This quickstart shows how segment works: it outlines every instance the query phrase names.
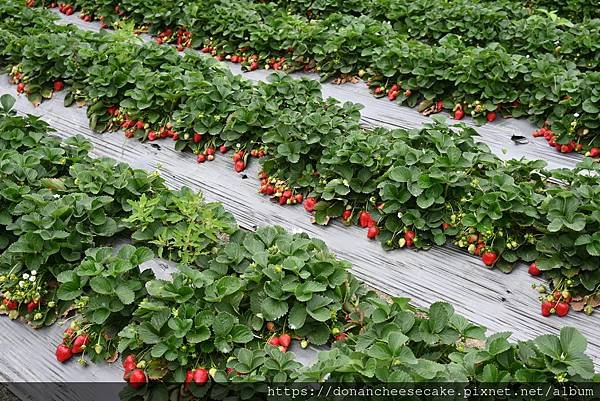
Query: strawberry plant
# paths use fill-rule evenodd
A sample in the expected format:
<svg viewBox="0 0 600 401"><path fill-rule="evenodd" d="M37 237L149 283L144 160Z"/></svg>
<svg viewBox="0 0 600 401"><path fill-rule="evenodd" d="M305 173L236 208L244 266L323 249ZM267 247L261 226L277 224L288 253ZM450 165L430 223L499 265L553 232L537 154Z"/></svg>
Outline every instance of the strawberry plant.
<svg viewBox="0 0 600 401"><path fill-rule="evenodd" d="M135 201L129 201L131 208L131 214L125 221L133 232L131 238L138 242L155 246L159 257L163 257L180 262L186 265L195 265L202 266L213 257L215 250L225 242L239 229L232 215L224 210L221 204L215 203L206 204L201 196L184 187L181 191L174 193L164 193L149 199L145 194Z"/></svg>
<svg viewBox="0 0 600 401"><path fill-rule="evenodd" d="M85 257L78 266L70 270L65 270L56 276L60 284L57 293L60 300L74 302L74 309L80 314L70 327L76 331L66 336L63 344L69 345L72 353L81 353L82 338L78 341L77 336L85 336L85 342L91 344L86 354L94 360L102 360L112 358L117 346L115 336L129 321L134 310L146 294L145 284L153 278L153 272L148 269L140 272L141 265L155 256L149 248L136 248L130 245L124 245L114 255L111 247L87 249Z"/></svg>

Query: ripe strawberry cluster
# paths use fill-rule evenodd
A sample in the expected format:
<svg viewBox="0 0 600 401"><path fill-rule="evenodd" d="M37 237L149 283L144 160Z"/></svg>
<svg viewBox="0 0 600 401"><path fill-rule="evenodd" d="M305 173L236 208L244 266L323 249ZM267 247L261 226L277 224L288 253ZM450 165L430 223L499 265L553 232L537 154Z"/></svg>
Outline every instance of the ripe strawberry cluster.
<svg viewBox="0 0 600 401"><path fill-rule="evenodd" d="M227 60L226 59L235 64L240 63L244 64L245 68L250 71L256 70L260 67L259 60L259 56L255 54L248 56L242 54L248 49L241 49L236 53L231 54L227 54L219 53L213 45L209 43L200 49L204 53L210 54L219 61Z"/></svg>
<svg viewBox="0 0 600 401"><path fill-rule="evenodd" d="M93 20L93 16L90 14L88 14L83 11L80 14L79 18L84 21L87 22L92 22Z"/></svg>
<svg viewBox="0 0 600 401"><path fill-rule="evenodd" d="M120 118L121 114L120 110L114 106L112 106L107 109L107 113L117 118L117 121L121 121L120 125L124 130L125 137L132 138L135 136L136 131L140 130L145 132L145 137L150 141L155 141L159 139L168 138L178 141L180 138L179 134L174 130L172 124L169 123L160 127L156 130L151 129L149 124L143 121L135 119L128 115L124 115Z"/></svg>
<svg viewBox="0 0 600 401"><path fill-rule="evenodd" d="M540 296L541 306L541 315L547 317L555 313L558 317L563 317L567 315L570 309L570 304L572 301L572 297L568 289L573 284L571 280L568 280L561 284L563 288L562 291L557 288L549 294L547 294L547 290L545 286L541 285L539 286L533 285L540 293L545 294ZM533 276L538 276L542 274L542 271L538 268L536 263L534 262L529 265L528 273Z"/></svg>
<svg viewBox="0 0 600 401"><path fill-rule="evenodd" d="M72 5L64 3L59 3L58 6L59 11L64 14L67 15L72 15L74 12L74 8ZM49 8L54 8L53 5L55 4L51 4L50 6L49 4Z"/></svg>
<svg viewBox="0 0 600 401"><path fill-rule="evenodd" d="M76 331L76 327L71 326L64 331L62 342L57 347L55 354L57 360L62 363L66 362L76 354L80 354L84 352L89 341L89 335L83 333L79 333Z"/></svg>
<svg viewBox="0 0 600 401"><path fill-rule="evenodd" d="M260 181L260 187L259 192L264 195L270 196L281 205L290 205L302 203L304 199L303 195L299 193L294 193L293 189L287 186L285 181L276 179L275 177L269 177L266 173L262 172L259 175ZM304 202L304 207L313 208L317 201L312 198L307 198Z"/></svg>
<svg viewBox="0 0 600 401"><path fill-rule="evenodd" d="M404 97L409 98L412 94L412 92L409 88L403 91L398 84L394 84L389 88L387 90L385 86L379 86L374 89L374 95L380 96L385 93L390 101L395 101L400 93L401 91Z"/></svg>
<svg viewBox="0 0 600 401"><path fill-rule="evenodd" d="M157 44L171 43L175 36L175 41L176 49L181 52L186 48L190 48L192 45L192 33L182 28L178 29L175 33L172 28L167 28L158 35L155 40Z"/></svg>
<svg viewBox="0 0 600 401"><path fill-rule="evenodd" d="M291 343L291 337L290 335L286 333L282 333L282 334L278 336L274 335L268 340L268 344L273 346L278 347L281 352L286 352L288 349Z"/></svg>
<svg viewBox="0 0 600 401"><path fill-rule="evenodd" d="M574 151L580 152L583 148L583 145L572 140L565 144L561 144L556 142L556 136L548 127L543 127L533 133L533 137L544 137L547 141L550 146L555 148L558 151L562 153L570 153ZM600 148L593 148L587 155L590 156L592 152L596 155L591 157L594 157L600 155Z"/></svg>
<svg viewBox="0 0 600 401"><path fill-rule="evenodd" d="M140 388L148 382L147 376L143 369L145 366L144 360L137 364L136 355L130 354L123 360L124 376L123 375L124 380L128 382L130 386L136 389Z"/></svg>
<svg viewBox="0 0 600 401"><path fill-rule="evenodd" d="M20 94L24 93L29 94L28 85L28 78L23 74L21 66L16 66L11 69L10 75L10 82L16 85L16 91ZM64 82L61 80L55 80L53 83L53 91L56 92L62 91L64 87Z"/></svg>
<svg viewBox="0 0 600 401"><path fill-rule="evenodd" d="M18 277L13 274L7 276L3 275L0 276L0 284L8 280L15 282L15 286L9 289L5 289L2 295L2 302L0 305L0 312L4 313L8 313L9 318L14 319L18 318L20 314L19 308L25 304L27 314L33 314L33 320L39 320L44 317L39 308L44 302L43 296L45 293L41 284L39 283L36 270L32 270L30 273L24 273ZM50 307L54 306L52 302Z"/></svg>
<svg viewBox="0 0 600 401"><path fill-rule="evenodd" d="M460 103L456 104L453 109L453 116L455 120L462 120L465 115L465 111L467 108L471 110L470 113L472 117L480 115L484 112L486 113L486 121L490 123L497 119L497 113L494 111L486 111L480 101L477 101L472 104L466 106Z"/></svg>
<svg viewBox="0 0 600 401"><path fill-rule="evenodd" d="M470 229L459 235L457 237L454 244L462 248L466 248L469 253L473 255L480 256L484 264L485 265L490 267L494 265L498 258L497 252L491 247L486 245L486 241L490 239L486 234L478 233L474 229ZM452 226L448 223L442 223L442 229L446 230Z"/></svg>

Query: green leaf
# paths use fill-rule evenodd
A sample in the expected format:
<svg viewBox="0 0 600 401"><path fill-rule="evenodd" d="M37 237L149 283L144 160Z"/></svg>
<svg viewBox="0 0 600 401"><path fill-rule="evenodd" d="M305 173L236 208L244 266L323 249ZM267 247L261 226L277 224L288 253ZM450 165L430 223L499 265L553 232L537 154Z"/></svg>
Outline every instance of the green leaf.
<svg viewBox="0 0 600 401"><path fill-rule="evenodd" d="M394 356L395 356L399 355L400 351L409 338L405 335L399 332L393 332L389 335L388 339L388 343L390 351L392 352Z"/></svg>
<svg viewBox="0 0 600 401"><path fill-rule="evenodd" d="M245 325L240 324L235 326L234 326L230 333L233 341L237 343L242 343L244 344L250 342L255 337L249 327Z"/></svg>
<svg viewBox="0 0 600 401"><path fill-rule="evenodd" d="M95 276L90 281L90 285L92 290L100 294L108 295L113 294L114 291L112 283L109 279L101 276Z"/></svg>
<svg viewBox="0 0 600 401"><path fill-rule="evenodd" d="M596 114L600 113L600 109L595 105L591 98L588 98L582 103L582 107L585 112L588 113L592 114Z"/></svg>
<svg viewBox="0 0 600 401"><path fill-rule="evenodd" d="M584 353L587 347L587 341L585 337L576 329L572 327L563 327L560 332L560 344L563 352L568 356L582 354Z"/></svg>
<svg viewBox="0 0 600 401"><path fill-rule="evenodd" d="M121 302L125 305L129 305L133 303L135 299L135 295L134 291L133 291L125 285L119 285L116 289L115 291L117 296Z"/></svg>
<svg viewBox="0 0 600 401"><path fill-rule="evenodd" d="M397 166L399 167L395 167L389 171L389 177L394 181L404 183L410 182L412 178L412 174L409 168L402 166Z"/></svg>
<svg viewBox="0 0 600 401"><path fill-rule="evenodd" d="M214 319L213 324L213 330L216 336L222 337L230 333L230 332L236 323L237 319L229 313L223 312L217 315Z"/></svg>
<svg viewBox="0 0 600 401"><path fill-rule="evenodd" d="M57 296L62 300L66 301L75 299L81 295L82 291L80 287L80 282L78 277L76 281L71 281L61 284L57 292Z"/></svg>
<svg viewBox="0 0 600 401"><path fill-rule="evenodd" d="M300 303L296 303L292 308L288 316L288 323L291 329L297 329L301 328L304 324L307 316L306 307Z"/></svg>
<svg viewBox="0 0 600 401"><path fill-rule="evenodd" d="M281 317L287 313L289 307L287 302L283 301L279 301L272 298L267 298L263 300L261 304L261 308L263 316L266 320L275 320Z"/></svg>
<svg viewBox="0 0 600 401"><path fill-rule="evenodd" d="M543 354L551 357L555 359L559 359L562 352L561 342L557 336L547 334L537 337L534 341L537 347Z"/></svg>
<svg viewBox="0 0 600 401"><path fill-rule="evenodd" d="M2 107L5 112L9 112L15 104L16 100L12 95L8 94L5 94L0 97L0 103Z"/></svg>

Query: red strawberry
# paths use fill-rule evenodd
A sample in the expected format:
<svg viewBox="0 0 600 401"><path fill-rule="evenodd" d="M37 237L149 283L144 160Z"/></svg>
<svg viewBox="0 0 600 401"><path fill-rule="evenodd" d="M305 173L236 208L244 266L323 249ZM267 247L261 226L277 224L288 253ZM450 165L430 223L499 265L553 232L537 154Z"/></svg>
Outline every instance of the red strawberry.
<svg viewBox="0 0 600 401"><path fill-rule="evenodd" d="M32 313L39 305L39 302L36 302L32 300L27 305L27 309L28 313Z"/></svg>
<svg viewBox="0 0 600 401"><path fill-rule="evenodd" d="M219 148L219 151L224 154L227 153L228 149L225 145L221 145Z"/></svg>
<svg viewBox="0 0 600 401"><path fill-rule="evenodd" d="M89 336L86 334L82 335L80 335L76 337L71 348L71 352L74 354L82 353L84 351L83 347L88 344L89 340Z"/></svg>
<svg viewBox="0 0 600 401"><path fill-rule="evenodd" d="M589 154L590 157L596 157L600 156L600 148L595 147L590 149Z"/></svg>
<svg viewBox="0 0 600 401"><path fill-rule="evenodd" d="M23 83L19 83L16 88L17 92L19 93L23 93L25 90L25 84Z"/></svg>
<svg viewBox="0 0 600 401"><path fill-rule="evenodd" d="M251 63L249 69L252 71L256 70L260 67L259 66L258 62L255 61Z"/></svg>
<svg viewBox="0 0 600 401"><path fill-rule="evenodd" d="M215 153L215 149L213 147L210 147L206 148L206 154L209 155L214 155Z"/></svg>
<svg viewBox="0 0 600 401"><path fill-rule="evenodd" d="M234 170L239 173L239 172L243 171L246 167L246 166L243 160L239 160L235 162L234 166Z"/></svg>
<svg viewBox="0 0 600 401"><path fill-rule="evenodd" d="M145 124L141 121L137 121L135 125L137 129L143 129Z"/></svg>
<svg viewBox="0 0 600 401"><path fill-rule="evenodd" d="M390 101L392 101L396 100L397 96L398 96L398 92L396 91L389 91L387 96Z"/></svg>
<svg viewBox="0 0 600 401"><path fill-rule="evenodd" d="M17 302L13 300L3 299L3 303L6 307L6 309L10 311L15 310L18 308L18 304Z"/></svg>
<svg viewBox="0 0 600 401"><path fill-rule="evenodd" d="M69 338L73 336L75 332L74 332L73 328L69 327L65 329L63 335L64 338Z"/></svg>
<svg viewBox="0 0 600 401"><path fill-rule="evenodd" d="M303 199L303 195L301 194L296 194L294 200L298 203L302 203Z"/></svg>
<svg viewBox="0 0 600 401"><path fill-rule="evenodd" d="M350 210L346 210L342 213L342 217L344 220L348 220L350 219L352 215L352 211Z"/></svg>
<svg viewBox="0 0 600 401"><path fill-rule="evenodd" d="M204 163L206 160L206 156L203 154L199 154L197 157L197 162L200 163Z"/></svg>
<svg viewBox="0 0 600 401"><path fill-rule="evenodd" d="M362 211L359 215L359 225L363 228L365 228L369 226L373 221L371 216L368 212L364 211Z"/></svg>
<svg viewBox="0 0 600 401"><path fill-rule="evenodd" d="M56 350L55 354L56 358L59 362L63 363L70 359L73 355L71 351L67 346L63 344L59 344Z"/></svg>
<svg viewBox="0 0 600 401"><path fill-rule="evenodd" d="M150 131L148 134L148 140L151 141L155 141L158 137L158 136L155 131Z"/></svg>
<svg viewBox="0 0 600 401"><path fill-rule="evenodd" d="M416 238L416 233L414 231L410 230L409 230L405 232L404 236L405 240L414 240L415 236Z"/></svg>
<svg viewBox="0 0 600 401"><path fill-rule="evenodd" d="M64 87L64 83L61 81L55 81L53 84L53 88L55 92L57 92L61 91Z"/></svg>
<svg viewBox="0 0 600 401"><path fill-rule="evenodd" d="M199 133L195 133L193 136L193 142L196 143L200 143L202 139L202 135Z"/></svg>
<svg viewBox="0 0 600 401"><path fill-rule="evenodd" d="M314 208L316 204L317 203L315 198L309 197L304 201L303 205L306 211L310 213L313 212Z"/></svg>
<svg viewBox="0 0 600 401"><path fill-rule="evenodd" d="M388 93L391 92L398 91L399 87L397 84L393 84L390 89Z"/></svg>
<svg viewBox="0 0 600 401"><path fill-rule="evenodd" d="M343 332L341 332L334 337L335 341L342 341L346 339L347 338L347 334Z"/></svg>
<svg viewBox="0 0 600 401"><path fill-rule="evenodd" d="M454 118L455 120L459 120L463 119L465 114L463 110L461 109L457 109L454 114Z"/></svg>
<svg viewBox="0 0 600 401"><path fill-rule="evenodd" d="M404 92L404 96L407 98L411 96L412 95L412 91L409 89L408 89Z"/></svg>
<svg viewBox="0 0 600 401"><path fill-rule="evenodd" d="M444 222L443 224L442 222L442 226L443 230L446 230L450 228L452 226L448 223Z"/></svg>
<svg viewBox="0 0 600 401"><path fill-rule="evenodd" d="M146 375L144 371L140 369L134 369L129 376L129 382L130 386L136 389L138 389L142 387L147 381L147 379Z"/></svg>
<svg viewBox="0 0 600 401"><path fill-rule="evenodd" d="M136 368L136 358L134 354L130 354L125 358L123 362L123 366L125 370L126 374L132 371Z"/></svg>
<svg viewBox="0 0 600 401"><path fill-rule="evenodd" d="M194 370L193 379L194 383L201 385L205 384L208 380L209 379L209 375L207 370L203 368L202 368Z"/></svg>
<svg viewBox="0 0 600 401"><path fill-rule="evenodd" d="M481 242L477 244L474 254L478 256L480 255L482 250L485 248L485 244Z"/></svg>
<svg viewBox="0 0 600 401"><path fill-rule="evenodd" d="M482 254L482 260L486 266L492 266L495 262L497 259L497 253L493 251L487 251Z"/></svg>
<svg viewBox="0 0 600 401"><path fill-rule="evenodd" d="M492 122L496 120L497 116L496 112L490 111L488 112L487 113L486 118L488 122Z"/></svg>
<svg viewBox="0 0 600 401"><path fill-rule="evenodd" d="M282 197L287 198L285 199L290 198L291 198L292 194L291 190L285 190L282 195Z"/></svg>
<svg viewBox="0 0 600 401"><path fill-rule="evenodd" d="M541 306L541 314L546 317L550 316L554 307L553 303L547 300L543 302Z"/></svg>
<svg viewBox="0 0 600 401"><path fill-rule="evenodd" d="M290 346L291 342L291 338L289 334L284 333L279 336L279 341L280 345L286 347L286 348Z"/></svg>
<svg viewBox="0 0 600 401"><path fill-rule="evenodd" d="M542 272L541 271L537 266L535 262L533 263L531 263L528 270L528 273L533 276L537 276L541 275Z"/></svg>
<svg viewBox="0 0 600 401"><path fill-rule="evenodd" d="M185 380L185 384L184 389L188 390L189 383L191 383L193 379L194 371L195 370L188 370L186 373Z"/></svg>
<svg viewBox="0 0 600 401"><path fill-rule="evenodd" d="M278 346L280 345L280 341L278 337L276 336L275 336L270 339L269 339L267 343L270 345L274 346Z"/></svg>
<svg viewBox="0 0 600 401"><path fill-rule="evenodd" d="M563 317L567 315L570 309L570 305L566 302L558 302L555 307L556 314L561 317Z"/></svg>
<svg viewBox="0 0 600 401"><path fill-rule="evenodd" d="M478 241L479 237L479 236L475 234L472 234L467 237L467 242L468 244L472 244Z"/></svg>
<svg viewBox="0 0 600 401"><path fill-rule="evenodd" d="M367 237L370 239L375 239L379 233L380 229L376 226L372 226L368 228Z"/></svg>

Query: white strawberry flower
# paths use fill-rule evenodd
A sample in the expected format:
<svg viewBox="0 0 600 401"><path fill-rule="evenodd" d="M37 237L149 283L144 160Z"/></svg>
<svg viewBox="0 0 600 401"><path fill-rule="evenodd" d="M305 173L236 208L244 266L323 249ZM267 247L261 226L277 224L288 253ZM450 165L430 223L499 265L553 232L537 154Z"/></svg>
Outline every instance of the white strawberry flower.
<svg viewBox="0 0 600 401"><path fill-rule="evenodd" d="M35 282L36 278L35 276L31 276L29 279L30 282Z"/></svg>
<svg viewBox="0 0 600 401"><path fill-rule="evenodd" d="M29 279L30 275L28 273L24 273L22 276L22 278L26 280Z"/></svg>
<svg viewBox="0 0 600 401"><path fill-rule="evenodd" d="M36 270L32 270L31 273L32 277L33 276L37 275L37 271Z"/></svg>

